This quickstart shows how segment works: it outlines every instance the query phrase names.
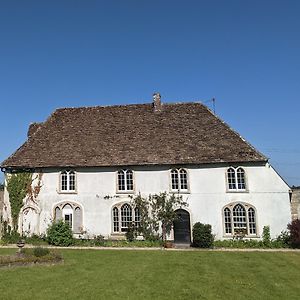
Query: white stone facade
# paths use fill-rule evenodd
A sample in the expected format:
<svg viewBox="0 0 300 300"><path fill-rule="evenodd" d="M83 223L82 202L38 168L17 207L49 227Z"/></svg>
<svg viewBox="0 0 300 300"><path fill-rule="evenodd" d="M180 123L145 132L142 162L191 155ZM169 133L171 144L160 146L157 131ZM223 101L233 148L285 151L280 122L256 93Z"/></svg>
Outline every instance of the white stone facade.
<svg viewBox="0 0 300 300"><path fill-rule="evenodd" d="M41 171L43 175L41 181L42 186L39 195L35 200L36 204L29 201L24 206L20 215L19 230L29 234L44 234L47 228L54 218L55 207L60 204L69 203L82 210L82 229L90 237L101 234L108 238L113 237L113 225L112 208L117 204L131 201L130 195L140 194L146 196L166 191L171 193L171 178L170 173L173 166L136 166L129 168L133 171L134 189L133 193L117 192L117 172L120 168L114 167L100 168L81 168L73 169L76 173L76 192L61 192L60 169L45 169ZM190 214L190 221L191 227L196 221L212 225L212 229L217 239L232 238L225 234L223 208L230 203L245 203L255 208L256 220L256 233L252 238L260 238L264 226L269 225L273 238L280 234L291 220L289 187L268 163L264 164L249 164L241 165L245 171L246 179L246 191L228 191L227 172L229 166L212 164L206 165L181 166L188 172L188 191L182 192L182 197L189 203L186 209ZM10 221L9 195L5 190L3 215L4 219ZM174 239L172 233L169 239Z"/></svg>

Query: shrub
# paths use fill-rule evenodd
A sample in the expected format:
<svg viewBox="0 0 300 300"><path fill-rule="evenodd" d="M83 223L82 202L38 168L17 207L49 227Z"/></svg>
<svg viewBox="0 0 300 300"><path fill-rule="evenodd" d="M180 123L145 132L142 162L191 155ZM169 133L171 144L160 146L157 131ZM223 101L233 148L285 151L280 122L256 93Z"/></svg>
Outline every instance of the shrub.
<svg viewBox="0 0 300 300"><path fill-rule="evenodd" d="M299 219L295 219L297 220L293 220L289 225L288 223L288 228L290 232L290 244L292 248L300 248L300 221Z"/></svg>
<svg viewBox="0 0 300 300"><path fill-rule="evenodd" d="M211 248L213 245L214 237L212 233L211 225L207 224L203 224L199 222L197 223L195 223L193 227L193 245L194 247L207 248Z"/></svg>
<svg viewBox="0 0 300 300"><path fill-rule="evenodd" d="M263 238L263 242L264 246L269 247L271 243L270 228L270 226L264 226L263 228L263 232L262 236Z"/></svg>
<svg viewBox="0 0 300 300"><path fill-rule="evenodd" d="M95 236L93 240L93 244L96 246L104 246L105 243L104 236L100 235L96 236Z"/></svg>
<svg viewBox="0 0 300 300"><path fill-rule="evenodd" d="M39 247L35 247L33 250L33 255L37 257L41 257L49 254L50 252L48 248Z"/></svg>
<svg viewBox="0 0 300 300"><path fill-rule="evenodd" d="M61 220L62 221L55 222L50 225L47 230L47 240L49 244L59 246L68 246L73 244L74 242L72 231L67 223L65 223Z"/></svg>
<svg viewBox="0 0 300 300"><path fill-rule="evenodd" d="M127 241L131 242L134 241L137 235L136 229L134 223L133 225L132 223L128 225L128 229L126 233L126 237Z"/></svg>
<svg viewBox="0 0 300 300"><path fill-rule="evenodd" d="M286 230L287 231L282 231L279 236L278 235L275 241L277 241L275 242L282 246L283 248L290 247L290 238L291 240L290 232Z"/></svg>

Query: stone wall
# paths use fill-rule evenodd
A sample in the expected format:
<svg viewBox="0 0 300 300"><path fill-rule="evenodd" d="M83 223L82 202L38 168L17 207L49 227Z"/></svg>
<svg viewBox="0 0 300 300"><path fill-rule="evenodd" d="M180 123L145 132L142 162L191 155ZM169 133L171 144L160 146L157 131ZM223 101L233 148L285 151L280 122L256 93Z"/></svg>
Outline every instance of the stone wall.
<svg viewBox="0 0 300 300"><path fill-rule="evenodd" d="M300 219L300 188L294 188L292 191L291 209L292 219L293 220L298 219L296 218Z"/></svg>
<svg viewBox="0 0 300 300"><path fill-rule="evenodd" d="M0 190L0 219L2 215L3 201L4 195L4 191L2 190Z"/></svg>

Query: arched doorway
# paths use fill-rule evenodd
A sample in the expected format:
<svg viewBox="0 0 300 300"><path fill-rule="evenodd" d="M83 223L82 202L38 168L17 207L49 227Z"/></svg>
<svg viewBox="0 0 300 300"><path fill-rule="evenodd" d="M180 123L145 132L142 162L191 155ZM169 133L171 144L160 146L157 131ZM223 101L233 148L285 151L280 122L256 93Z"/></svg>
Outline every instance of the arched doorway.
<svg viewBox="0 0 300 300"><path fill-rule="evenodd" d="M191 241L190 219L190 215L189 212L183 209L178 209L177 211L176 209L177 218L174 222L173 226L174 234L174 242L177 243L185 243L189 244Z"/></svg>

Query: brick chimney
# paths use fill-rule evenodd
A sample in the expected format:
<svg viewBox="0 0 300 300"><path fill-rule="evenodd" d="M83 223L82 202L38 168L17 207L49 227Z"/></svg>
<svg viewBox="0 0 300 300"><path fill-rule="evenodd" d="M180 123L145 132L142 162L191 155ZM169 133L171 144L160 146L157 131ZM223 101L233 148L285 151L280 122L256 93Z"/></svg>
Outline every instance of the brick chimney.
<svg viewBox="0 0 300 300"><path fill-rule="evenodd" d="M161 99L161 95L157 92L153 94L153 104L154 112L160 112L162 108Z"/></svg>

